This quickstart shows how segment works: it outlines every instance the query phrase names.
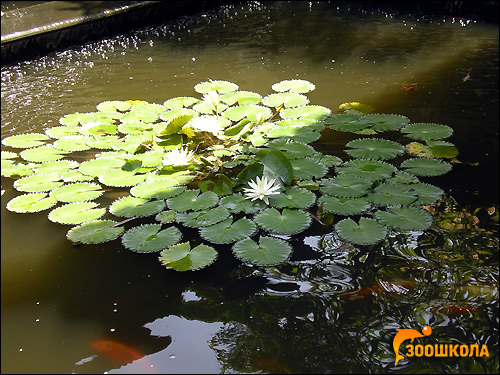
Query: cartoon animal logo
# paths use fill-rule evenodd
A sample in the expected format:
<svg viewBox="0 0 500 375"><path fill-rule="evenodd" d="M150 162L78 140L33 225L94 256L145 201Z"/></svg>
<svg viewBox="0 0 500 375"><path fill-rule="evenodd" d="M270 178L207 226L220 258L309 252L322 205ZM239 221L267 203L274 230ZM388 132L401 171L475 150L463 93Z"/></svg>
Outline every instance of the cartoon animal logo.
<svg viewBox="0 0 500 375"><path fill-rule="evenodd" d="M415 338L420 337L429 336L432 332L432 328L429 326L424 326L422 329L422 333L416 330L412 329L396 329L397 333L393 340L393 345L394 351L396 355L395 366L396 366L400 359L404 359L404 356L399 354L399 347L402 342L410 338L412 343Z"/></svg>

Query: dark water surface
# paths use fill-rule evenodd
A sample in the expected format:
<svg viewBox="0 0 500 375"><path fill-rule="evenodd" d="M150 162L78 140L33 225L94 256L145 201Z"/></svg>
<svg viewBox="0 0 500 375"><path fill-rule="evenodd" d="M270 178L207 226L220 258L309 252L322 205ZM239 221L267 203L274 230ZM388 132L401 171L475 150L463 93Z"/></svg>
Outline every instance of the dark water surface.
<svg viewBox="0 0 500 375"><path fill-rule="evenodd" d="M323 3L295 2L249 2L109 39L2 68L1 137L59 126L58 119L68 113L93 111L101 101L137 99L160 104L172 97L197 95L192 86L207 79L226 80L263 96L272 93L271 85L285 79L306 79L317 86L308 96L311 104L327 106L335 113L343 102L357 101L371 105L377 112L404 114L413 122L443 123L455 129L449 140L460 149L459 162L448 175L428 180L448 193L432 228L424 232L394 233L378 245L358 247L342 242L333 231L314 226L290 240L295 253L287 263L267 268L244 265L232 256L230 246L219 246L219 260L204 270L181 273L165 269L154 254L137 254L123 248L119 239L102 245L74 247L64 238L69 227L49 222L46 212L20 215L5 210L6 203L16 195L11 179L2 177L1 296L1 373L350 373L489 373L498 372L498 26L465 19L392 15L385 11L364 11ZM420 329L429 324L434 332L422 344L487 345L490 357L406 358L395 367L392 340L398 328ZM326 130L315 149L342 157L343 146L353 135ZM108 344L109 356L95 348ZM401 90L407 84L416 84L415 90ZM145 356L126 365L127 359Z"/></svg>

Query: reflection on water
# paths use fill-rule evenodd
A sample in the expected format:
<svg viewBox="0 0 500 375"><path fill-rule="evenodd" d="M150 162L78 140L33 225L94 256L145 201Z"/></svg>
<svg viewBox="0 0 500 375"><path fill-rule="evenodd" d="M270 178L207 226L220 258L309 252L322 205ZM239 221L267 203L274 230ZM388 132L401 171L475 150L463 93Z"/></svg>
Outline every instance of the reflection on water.
<svg viewBox="0 0 500 375"><path fill-rule="evenodd" d="M49 222L45 213L18 215L5 210L5 203L15 196L11 179L2 178L2 366L2 372L120 373L133 372L252 372L277 373L386 372L394 370L409 372L492 372L498 369L498 216L489 212L498 207L498 27L480 23L396 16L383 12L360 12L320 3L299 2L263 4L252 2L146 29L2 68L2 137L27 131L40 132L59 123L57 119L68 113L93 111L100 101L138 99L160 104L168 98L193 95L192 86L209 78L236 82L242 89L269 95L272 84L284 79L303 78L317 85L309 97L312 103L335 109L345 101L361 101L381 112L403 114L415 122L435 122L449 125L456 131L450 141L459 146L461 163L443 178L432 178L432 183L444 189L458 204L437 208L435 225L426 232L393 233L377 246L358 247L344 243L329 229L316 224L293 240L294 255L286 264L265 268L244 266L232 256L230 246L221 246L219 259L206 270L180 274L162 267L154 255L136 254L123 249L119 241L101 245L74 247L64 238L68 227ZM490 358L403 359L395 369L392 342L396 328L419 328L428 324L434 330L427 343L488 344ZM329 132L315 147L323 153L337 154L352 135ZM91 344L105 341L108 355ZM125 358L125 365L113 363L113 356ZM415 90L402 90L403 85L416 83Z"/></svg>

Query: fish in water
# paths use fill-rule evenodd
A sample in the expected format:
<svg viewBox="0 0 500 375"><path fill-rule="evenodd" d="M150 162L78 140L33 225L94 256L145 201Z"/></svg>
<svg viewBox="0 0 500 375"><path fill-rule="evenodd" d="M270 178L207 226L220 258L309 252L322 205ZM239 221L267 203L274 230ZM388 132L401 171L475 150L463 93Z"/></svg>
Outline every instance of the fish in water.
<svg viewBox="0 0 500 375"><path fill-rule="evenodd" d="M348 300L361 298L372 297L376 294L394 294L398 295L407 293L411 287L416 285L416 281L402 281L394 282L384 281L380 281L380 284L375 285L367 288L362 289L358 291L341 293L340 298L344 300Z"/></svg>
<svg viewBox="0 0 500 375"><path fill-rule="evenodd" d="M138 359L144 357L144 355L136 350L126 345L116 341L110 340L98 340L92 342L91 345L99 354L103 356L107 359L114 364L120 365L124 365Z"/></svg>
<svg viewBox="0 0 500 375"><path fill-rule="evenodd" d="M455 318L461 316L468 317L472 317L475 315L479 315L484 312L480 309L472 306L464 305L444 305L446 306L435 307L430 309L431 312L437 312L445 314L450 317Z"/></svg>
<svg viewBox="0 0 500 375"><path fill-rule="evenodd" d="M416 337L422 337L430 335L432 332L432 328L429 326L424 326L422 329L422 333L416 330L412 329L396 329L397 333L393 340L393 348L396 355L395 366L396 366L400 359L404 359L404 356L399 354L399 348L401 343L407 339L411 339L411 343Z"/></svg>
<svg viewBox="0 0 500 375"><path fill-rule="evenodd" d="M273 359L265 357L256 357L258 358L254 358L254 360L259 366L263 370L264 370L269 373L274 374L294 374L295 372L286 366L279 362Z"/></svg>

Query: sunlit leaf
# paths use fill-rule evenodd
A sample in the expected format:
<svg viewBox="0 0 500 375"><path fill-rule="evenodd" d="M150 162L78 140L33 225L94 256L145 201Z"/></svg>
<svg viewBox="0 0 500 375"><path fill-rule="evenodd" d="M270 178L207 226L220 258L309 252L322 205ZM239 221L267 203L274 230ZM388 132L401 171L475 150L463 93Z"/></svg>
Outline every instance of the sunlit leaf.
<svg viewBox="0 0 500 375"><path fill-rule="evenodd" d="M70 203L54 209L49 213L48 218L50 221L62 224L79 224L97 219L104 215L107 209L103 208L96 208L99 203L91 202L77 202L75 203Z"/></svg>
<svg viewBox="0 0 500 375"><path fill-rule="evenodd" d="M116 200L109 206L109 212L116 216L121 217L144 217L154 215L160 212L165 209L165 202L162 200L151 200L129 196L123 197Z"/></svg>
<svg viewBox="0 0 500 375"><path fill-rule="evenodd" d="M248 238L235 243L232 248L233 254L245 263L269 266L278 264L287 260L291 254L292 250L291 246L286 241L273 237L261 237L258 243Z"/></svg>
<svg viewBox="0 0 500 375"><path fill-rule="evenodd" d="M190 107L199 100L193 97L177 97L164 101L163 106L169 109L179 109L185 107Z"/></svg>
<svg viewBox="0 0 500 375"><path fill-rule="evenodd" d="M75 243L92 244L96 244L110 241L116 239L124 231L124 227L114 227L118 222L111 220L97 220L82 224L71 229L67 233L66 237L71 241Z"/></svg>
<svg viewBox="0 0 500 375"><path fill-rule="evenodd" d="M272 115L272 111L267 107L256 105L245 105L241 106L231 107L224 111L222 115L233 121L238 121L246 117L247 118L252 121L255 121L257 115L262 113L265 119L269 119Z"/></svg>
<svg viewBox="0 0 500 375"><path fill-rule="evenodd" d="M367 114L374 112L375 110L372 106L358 102L347 102L340 105L339 109L343 110L347 113L351 113L354 112L358 113Z"/></svg>
<svg viewBox="0 0 500 375"><path fill-rule="evenodd" d="M321 106L317 105L306 105L298 107L292 108L288 108L280 112L280 116L284 119L293 119L301 117L312 119L319 121L326 119L330 114L331 110L326 107Z"/></svg>
<svg viewBox="0 0 500 375"><path fill-rule="evenodd" d="M159 261L166 267L178 271L198 270L212 264L216 259L218 253L210 246L202 244L191 249L189 242L185 242L174 245L160 252Z"/></svg>
<svg viewBox="0 0 500 375"><path fill-rule="evenodd" d="M89 201L97 198L103 194L103 192L100 185L93 183L75 183L67 185L61 186L51 191L50 196L62 202L76 202Z"/></svg>
<svg viewBox="0 0 500 375"><path fill-rule="evenodd" d="M230 214L228 210L223 207L219 206L210 210L197 211L185 213L179 212L175 215L176 221L186 226L191 227L200 227L209 226L215 224L228 218Z"/></svg>
<svg viewBox="0 0 500 375"><path fill-rule="evenodd" d="M315 89L315 85L307 80L294 79L292 80L284 80L278 83L273 84L272 87L273 90L279 92L284 92L288 91L294 93L304 93L312 91Z"/></svg>
<svg viewBox="0 0 500 375"><path fill-rule="evenodd" d="M53 206L57 203L56 199L51 197L46 193L32 193L28 194L24 194L16 197L12 199L7 203L6 208L10 211L18 213L30 213L37 212L48 209Z"/></svg>
<svg viewBox="0 0 500 375"><path fill-rule="evenodd" d="M281 193L277 195L273 195L269 197L269 201L271 206L283 208L292 208L303 209L307 208L311 206L315 203L316 199L315 194L310 191L306 189L295 187L287 187L285 192L281 192Z"/></svg>
<svg viewBox="0 0 500 375"><path fill-rule="evenodd" d="M81 163L78 169L83 174L91 176L96 177L103 174L108 171L115 169L121 168L125 163L125 161L121 159L107 158L97 158L99 159L94 159L86 161Z"/></svg>
<svg viewBox="0 0 500 375"><path fill-rule="evenodd" d="M220 100L230 106L236 103L242 106L247 105L260 103L262 98L260 94L254 92L244 91L237 91L221 95Z"/></svg>
<svg viewBox="0 0 500 375"><path fill-rule="evenodd" d="M64 183L60 180L60 176L56 173L50 173L48 174L39 174L27 176L14 181L14 186L18 191L27 192L42 192L49 191L53 189L62 185Z"/></svg>
<svg viewBox="0 0 500 375"><path fill-rule="evenodd" d="M298 159L294 159L290 160L293 170L293 175L298 179L303 179L320 178L328 172L328 168L321 161L311 158L307 157L307 158Z"/></svg>
<svg viewBox="0 0 500 375"><path fill-rule="evenodd" d="M133 187L130 191L131 194L136 197L148 199L165 199L173 197L178 195L185 191L186 187L175 186L179 184L175 179L163 178L164 179L149 180L139 184Z"/></svg>
<svg viewBox="0 0 500 375"><path fill-rule="evenodd" d="M175 227L171 227L161 230L161 224L144 224L132 228L125 232L122 237L122 244L127 248L133 251L143 253L155 252L166 248L175 244L181 240L183 234Z"/></svg>
<svg viewBox="0 0 500 375"><path fill-rule="evenodd" d="M24 159L28 161L35 162L42 162L58 160L64 157L67 152L56 148L52 146L41 146L37 147L31 148L25 150L20 153L20 156Z"/></svg>
<svg viewBox="0 0 500 375"><path fill-rule="evenodd" d="M305 105L309 103L309 99L305 96L301 94L290 92L282 93L271 94L263 98L262 101L263 104L269 107L273 107L277 108L282 105L287 108L295 107Z"/></svg>
<svg viewBox="0 0 500 375"><path fill-rule="evenodd" d="M247 214L253 213L262 210L268 207L262 200L256 200L252 201L246 198L240 194L234 194L221 198L221 199L218 205L227 209L232 213L236 213L243 212Z"/></svg>
<svg viewBox="0 0 500 375"><path fill-rule="evenodd" d="M69 135L60 138L53 143L53 147L68 152L79 151L83 151L87 150L91 148L87 143L90 139L90 137L81 135Z"/></svg>
<svg viewBox="0 0 500 375"><path fill-rule="evenodd" d="M123 101L103 101L97 105L97 109L100 111L119 111L123 112L128 110L131 108L131 104L127 102Z"/></svg>
<svg viewBox="0 0 500 375"><path fill-rule="evenodd" d="M216 91L222 94L232 92L238 90L238 85L227 81L219 80L212 80L200 83L194 86L194 90L199 93L203 94L212 91Z"/></svg>
<svg viewBox="0 0 500 375"><path fill-rule="evenodd" d="M45 130L45 133L52 138L56 138L57 139L61 138L65 136L76 135L80 135L79 129L81 129L79 127L75 126L59 126L55 127L49 128Z"/></svg>
<svg viewBox="0 0 500 375"><path fill-rule="evenodd" d="M145 110L139 110L134 108L133 110L125 114L122 119L122 122L137 121L142 121L145 123L151 123L157 120L158 119L158 115L154 112L149 111Z"/></svg>
<svg viewBox="0 0 500 375"><path fill-rule="evenodd" d="M130 172L119 169L113 169L101 174L98 178L99 182L105 185L110 186L117 187L134 186L144 181L147 175L137 174L133 173L135 172Z"/></svg>
<svg viewBox="0 0 500 375"><path fill-rule="evenodd" d="M216 205L219 199L218 195L212 191L208 191L200 194L200 189L195 189L193 190L187 190L180 194L167 200L167 204L170 209L177 211L185 211L192 210L197 211L206 209L212 207Z"/></svg>
<svg viewBox="0 0 500 375"><path fill-rule="evenodd" d="M143 132L147 130L151 130L152 128L151 123L147 123L142 121L125 121L127 122L123 122L117 127L118 131L124 134L140 134Z"/></svg>
<svg viewBox="0 0 500 375"><path fill-rule="evenodd" d="M60 160L56 161L45 162L37 165L32 168L38 174L58 172L58 173L62 173L75 168L79 166L78 162L70 160Z"/></svg>

